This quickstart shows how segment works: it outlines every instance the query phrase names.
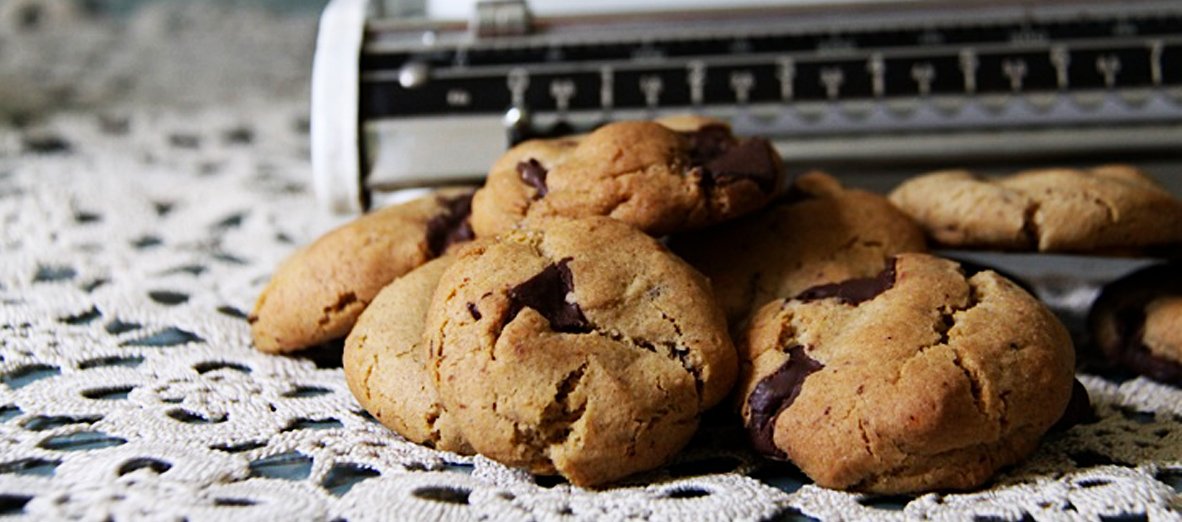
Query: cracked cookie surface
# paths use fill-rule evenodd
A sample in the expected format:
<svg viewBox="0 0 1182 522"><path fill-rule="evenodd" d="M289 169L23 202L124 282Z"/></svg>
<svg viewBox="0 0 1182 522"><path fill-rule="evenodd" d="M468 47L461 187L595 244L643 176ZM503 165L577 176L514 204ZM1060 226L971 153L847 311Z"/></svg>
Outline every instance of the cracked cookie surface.
<svg viewBox="0 0 1182 522"><path fill-rule="evenodd" d="M997 469L1015 463L1033 451L1042 435L1061 417L1073 392L1074 352L1067 331L1043 305L1013 283L988 270L966 278L954 262L923 254L900 254L875 276L813 287L793 298L769 302L755 315L738 347L742 369L739 384L743 418L755 449L770 457L794 462L820 486L877 493L911 493L941 489L967 489L982 485Z"/></svg>
<svg viewBox="0 0 1182 522"><path fill-rule="evenodd" d="M477 193L473 205L473 226L481 237L507 232L527 217L558 217L613 216L655 236L702 227L742 215L760 208L778 193L784 178L784 168L777 152L765 138L736 138L724 123L704 118L682 117L654 121L627 121L608 124L585 136L525 142L506 153L490 170L486 186Z"/></svg>
<svg viewBox="0 0 1182 522"><path fill-rule="evenodd" d="M343 370L348 386L361 405L381 423L411 441L437 449L464 454L474 453L463 437L453 418L440 403L434 379L434 367L422 335L431 299L441 276L454 260L454 256L443 256L414 269L382 289L361 315L346 340L343 355Z"/></svg>
<svg viewBox="0 0 1182 522"><path fill-rule="evenodd" d="M437 367L436 379L445 409L454 415L474 449L490 458L540 474L560 474L578 486L599 486L631 474L659 466L690 440L702 411L722 400L734 382L738 363L721 312L712 301L706 279L641 231L607 217L578 219L554 218L531 222L531 228L515 230L494 241L473 243L459 252L457 262L444 273L431 306L426 332Z"/></svg>
<svg viewBox="0 0 1182 522"><path fill-rule="evenodd" d="M997 178L984 178L962 170L935 172L906 181L890 194L890 200L917 220L933 240L947 246L1047 252L1127 252L1149 247L1172 247L1182 242L1182 202L1136 168L1120 165L1110 165L1084 170L1062 168L1032 170Z"/></svg>
<svg viewBox="0 0 1182 522"><path fill-rule="evenodd" d="M755 215L695 233L672 237L671 248L711 279L715 294L732 325L737 325L752 311L771 300L792 296L814 285L874 275L890 257L903 252L921 252L926 249L922 229L882 196L859 190L845 189L831 176L814 172L799 177L783 198Z"/></svg>
<svg viewBox="0 0 1182 522"><path fill-rule="evenodd" d="M1182 386L1182 262L1175 261L1146 267L1106 285L1090 311L1088 318L1093 340L1110 363L1123 367L1161 382Z"/></svg>
<svg viewBox="0 0 1182 522"><path fill-rule="evenodd" d="M360 314L379 291L394 279L444 253L452 244L466 241L474 237L468 222L472 189L445 189L409 202L377 210L329 232L312 243L296 251L279 266L260 295L250 316L252 335L256 348L267 353L287 353L346 336Z"/></svg>

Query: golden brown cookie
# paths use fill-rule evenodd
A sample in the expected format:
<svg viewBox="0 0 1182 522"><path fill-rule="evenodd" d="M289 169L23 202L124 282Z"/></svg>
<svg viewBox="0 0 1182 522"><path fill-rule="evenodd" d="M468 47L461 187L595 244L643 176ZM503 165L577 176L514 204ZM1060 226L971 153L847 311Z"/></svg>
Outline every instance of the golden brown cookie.
<svg viewBox="0 0 1182 522"><path fill-rule="evenodd" d="M484 456L540 474L560 474L578 486L598 486L662 464L687 443L697 426L699 414L728 395L738 367L722 314L713 301L705 279L652 238L619 221L603 217L579 219L551 218L503 235L498 242L475 243L463 250L441 279L427 320L427 335L438 367L437 380L443 404L459 423L466 439Z"/></svg>
<svg viewBox="0 0 1182 522"><path fill-rule="evenodd" d="M1171 296L1156 299L1148 304L1145 309L1145 320L1143 338L1143 343L1156 358L1171 361L1178 365L1182 365L1182 296ZM1182 385L1182 379L1174 384Z"/></svg>
<svg viewBox="0 0 1182 522"><path fill-rule="evenodd" d="M739 347L742 370L739 385L743 417L755 448L769 457L790 460L822 487L881 493L909 493L945 489L969 489L983 484L1000 468L1019 462L1034 450L1041 436L1062 416L1072 395L1074 354L1068 332L1044 305L1014 284L988 270L966 278L956 263L924 254L900 254L876 276L813 287L792 298L769 302L755 315Z"/></svg>
<svg viewBox="0 0 1182 522"><path fill-rule="evenodd" d="M473 226L480 236L503 234L527 217L566 217L611 216L657 236L679 231L695 229L745 214L764 206L779 190L784 178L784 166L772 145L762 138L735 138L724 123L703 118L685 117L657 122L627 121L608 124L585 136L555 140L527 142L509 151L490 171L486 186L479 191L473 203Z"/></svg>
<svg viewBox="0 0 1182 522"><path fill-rule="evenodd" d="M1142 172L1130 166L1111 165L1085 170L1060 168L1024 171L1008 177L982 178L964 170L936 172L909 180L891 192L890 199L922 225L932 239L941 244L958 247L1055 252L1119 252L1182 243L1182 201L1171 195Z"/></svg>
<svg viewBox="0 0 1182 522"><path fill-rule="evenodd" d="M482 237L493 237L516 227L525 217L531 205L538 199L546 194L547 189L545 183L548 171L565 159L578 144L582 135L556 139L527 141L511 149L494 163L483 186L473 197L474 214L471 220L474 231Z"/></svg>
<svg viewBox="0 0 1182 522"><path fill-rule="evenodd" d="M464 439L456 423L439 401L434 378L434 366L422 334L432 296L442 274L454 261L454 256L443 256L411 271L382 289L362 314L346 340L343 356L344 375L350 389L361 405L380 422L410 441L438 449L465 454L474 452Z"/></svg>
<svg viewBox="0 0 1182 522"><path fill-rule="evenodd" d="M799 176L785 197L755 215L699 232L672 237L671 247L711 280L715 293L731 324L737 324L753 310L774 299L792 296L805 289L819 284L872 275L880 271L884 261L899 253L925 251L923 232L917 225L882 196L859 190L845 189L831 176L816 172Z"/></svg>
<svg viewBox="0 0 1182 522"><path fill-rule="evenodd" d="M359 315L378 292L395 278L440 255L452 244L471 239L473 235L467 221L472 193L471 189L447 189L406 203L374 211L326 234L310 245L296 251L279 266L256 302L250 320L255 347L270 354L292 352L347 335Z"/></svg>
<svg viewBox="0 0 1182 522"><path fill-rule="evenodd" d="M1092 306L1089 319L1093 340L1110 363L1162 382L1182 387L1182 262L1170 262L1147 267L1107 284Z"/></svg>

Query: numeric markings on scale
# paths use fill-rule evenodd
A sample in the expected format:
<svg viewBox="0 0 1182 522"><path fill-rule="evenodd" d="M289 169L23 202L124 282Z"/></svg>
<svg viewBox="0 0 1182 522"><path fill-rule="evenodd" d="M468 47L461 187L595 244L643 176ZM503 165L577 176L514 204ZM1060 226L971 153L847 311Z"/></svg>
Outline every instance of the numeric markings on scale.
<svg viewBox="0 0 1182 522"><path fill-rule="evenodd" d="M1033 28L1023 28L1011 33L1009 40L1013 43L1040 43L1048 41L1049 38L1046 32L1032 29Z"/></svg>
<svg viewBox="0 0 1182 522"><path fill-rule="evenodd" d="M819 40L816 48L819 53L843 53L855 50L857 46L853 40L835 35Z"/></svg>
<svg viewBox="0 0 1182 522"><path fill-rule="evenodd" d="M921 96L928 96L931 92L932 84L936 77L936 71L934 66L929 62L920 62L914 64L911 69L911 78L915 81L918 91Z"/></svg>
<svg viewBox="0 0 1182 522"><path fill-rule="evenodd" d="M1027 65L1025 60L1020 58L1013 58L1011 59L1006 59L1002 61L1002 71L1004 76L1008 79L1011 91L1016 93L1021 91L1028 71Z"/></svg>
<svg viewBox="0 0 1182 522"><path fill-rule="evenodd" d="M819 81L825 92L826 97L831 100L837 99L840 94L841 88L845 81L845 73L840 67L825 67L820 70Z"/></svg>
<svg viewBox="0 0 1182 522"><path fill-rule="evenodd" d="M706 67L703 61L695 60L688 63L687 68L687 80L690 90L690 99L692 104L696 106L703 104L706 79Z"/></svg>
<svg viewBox="0 0 1182 522"><path fill-rule="evenodd" d="M614 90L614 73L611 67L604 66L600 70L600 105L605 111L610 110L614 104L613 88Z"/></svg>
<svg viewBox="0 0 1182 522"><path fill-rule="evenodd" d="M648 75L640 77L639 87L644 97L646 106L650 108L655 108L659 105L660 97L664 87L662 77L655 75Z"/></svg>
<svg viewBox="0 0 1182 522"><path fill-rule="evenodd" d="M755 87L755 77L751 71L744 70L732 71L729 78L731 88L734 93L736 102L743 104L747 103L749 99L751 90Z"/></svg>
<svg viewBox="0 0 1182 522"><path fill-rule="evenodd" d="M1112 28L1112 34L1115 36L1135 36L1138 32L1137 26L1126 20L1117 21Z"/></svg>
<svg viewBox="0 0 1182 522"><path fill-rule="evenodd" d="M976 75L979 64L979 60L974 50L965 49L960 51L959 56L959 64L963 75L964 83L964 90L966 94L975 94L977 89Z"/></svg>
<svg viewBox="0 0 1182 522"><path fill-rule="evenodd" d="M779 58L777 61L777 77L780 87L780 96L783 101L791 101L794 96L794 84L796 73L796 69L794 61L790 58Z"/></svg>
<svg viewBox="0 0 1182 522"><path fill-rule="evenodd" d="M556 109L560 112L565 112L569 107L570 100L576 93L576 88L574 82L568 79L555 80L550 83L550 95L554 98Z"/></svg>
<svg viewBox="0 0 1182 522"><path fill-rule="evenodd" d="M729 49L732 54L746 54L752 52L752 46L750 41L745 38L739 38L732 42Z"/></svg>
<svg viewBox="0 0 1182 522"><path fill-rule="evenodd" d="M446 101L449 106L456 107L465 107L471 104L471 95L467 90L455 88L457 89L450 89L446 95Z"/></svg>
<svg viewBox="0 0 1182 522"><path fill-rule="evenodd" d="M957 55L943 55L943 56L886 58L884 68L885 92L884 97L919 97L943 94L962 94L963 90Z"/></svg>
<svg viewBox="0 0 1182 522"><path fill-rule="evenodd" d="M874 97L882 97L885 92L885 76L886 66L882 54L874 53L867 64L867 70L871 77L872 93Z"/></svg>
<svg viewBox="0 0 1182 522"><path fill-rule="evenodd" d="M1069 84L1069 79L1070 53L1066 46L1058 45L1051 48L1050 53L1050 61L1055 71L1056 83L1059 89L1066 89Z"/></svg>
<svg viewBox="0 0 1182 522"><path fill-rule="evenodd" d="M1049 49L1040 51L1020 51L983 54L979 56L979 66L977 70L977 90L981 93L1014 94L1053 91L1059 89L1058 74ZM1072 61L1076 61L1076 57L1072 55Z"/></svg>
<svg viewBox="0 0 1182 522"><path fill-rule="evenodd" d="M927 46L941 45L946 41L942 33L932 30L925 30L918 36L917 41L920 45Z"/></svg>
<svg viewBox="0 0 1182 522"><path fill-rule="evenodd" d="M511 95L513 105L517 107L521 107L525 106L525 95L530 83L529 74L524 68L515 68L508 73L507 80L507 85Z"/></svg>
<svg viewBox="0 0 1182 522"><path fill-rule="evenodd" d="M1140 45L1128 47L1112 47L1089 49L1072 49L1071 84L1073 88L1084 89L1109 89L1157 86L1162 83L1170 72L1159 68L1157 64L1172 64L1163 48L1159 55L1155 56L1153 41L1147 41Z"/></svg>
<svg viewBox="0 0 1182 522"><path fill-rule="evenodd" d="M1104 54L1096 58L1095 65L1096 71L1103 76L1105 87L1110 89L1114 87L1116 83L1117 76L1121 69L1121 61L1116 55L1110 54Z"/></svg>
<svg viewBox="0 0 1182 522"><path fill-rule="evenodd" d="M643 62L648 61L657 61L663 59L665 56L665 51L657 47L651 42L644 42L632 52L632 60Z"/></svg>

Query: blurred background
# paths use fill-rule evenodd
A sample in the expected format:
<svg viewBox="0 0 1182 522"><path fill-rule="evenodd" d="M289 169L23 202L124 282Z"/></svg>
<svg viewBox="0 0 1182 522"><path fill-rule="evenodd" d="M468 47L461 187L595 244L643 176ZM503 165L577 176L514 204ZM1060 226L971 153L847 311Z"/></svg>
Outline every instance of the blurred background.
<svg viewBox="0 0 1182 522"><path fill-rule="evenodd" d="M277 98L307 99L318 14L328 0L0 0L0 119L19 127L55 112L124 105L198 106L214 102L231 103L238 99Z"/></svg>
<svg viewBox="0 0 1182 522"><path fill-rule="evenodd" d="M256 97L308 97L317 19L328 0L0 0L0 119L20 125L50 112L125 103L193 106ZM374 3L387 13L426 14L441 18L467 18L475 0L381 0ZM532 0L531 5L537 14L575 13L591 8L639 8L635 2L615 0L593 3L568 0ZM687 8L708 4L710 0L654 0L643 4L644 9ZM740 0L741 5L784 3L819 3L814 0Z"/></svg>

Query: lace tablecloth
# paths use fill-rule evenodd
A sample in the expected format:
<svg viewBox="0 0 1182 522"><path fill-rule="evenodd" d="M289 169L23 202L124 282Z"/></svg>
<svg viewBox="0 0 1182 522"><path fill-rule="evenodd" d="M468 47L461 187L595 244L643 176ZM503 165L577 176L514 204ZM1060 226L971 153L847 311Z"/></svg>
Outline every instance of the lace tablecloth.
<svg viewBox="0 0 1182 522"><path fill-rule="evenodd" d="M672 465L605 491L590 491L509 469L490 461L433 451L404 441L372 420L353 399L331 357L304 359L262 355L251 348L245 314L279 259L336 223L316 208L310 192L305 110L303 105L263 102L188 113L140 109L57 116L42 128L0 130L0 505L0 513L26 519L275 520L479 519L510 520L622 519L967 519L1179 519L1182 476L1182 391L1145 380L1080 375L1095 403L1100 420L1048 438L1036 455L979 492L881 498L817 488L797 472L762 463L741 446L735 427L708 428Z"/></svg>

